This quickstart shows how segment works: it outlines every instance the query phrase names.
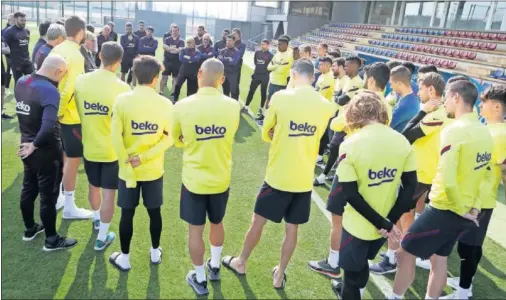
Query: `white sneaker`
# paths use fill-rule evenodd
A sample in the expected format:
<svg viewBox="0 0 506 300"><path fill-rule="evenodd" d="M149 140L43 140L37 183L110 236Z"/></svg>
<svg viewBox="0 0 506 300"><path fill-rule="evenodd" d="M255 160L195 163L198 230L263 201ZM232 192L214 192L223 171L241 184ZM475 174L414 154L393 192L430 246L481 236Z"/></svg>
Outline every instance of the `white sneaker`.
<svg viewBox="0 0 506 300"><path fill-rule="evenodd" d="M454 277L452 278L447 278L447 285L456 290L459 288L460 281L460 277ZM472 297L472 283L469 289L468 296L468 297Z"/></svg>
<svg viewBox="0 0 506 300"><path fill-rule="evenodd" d="M162 249L163 248L159 247L156 249L151 248L150 253L151 258L151 262L154 264L160 264L162 261L161 254L162 256Z"/></svg>
<svg viewBox="0 0 506 300"><path fill-rule="evenodd" d="M60 194L57 201L56 206L56 210L59 210L63 208L64 206L65 201L65 197L61 192Z"/></svg>
<svg viewBox="0 0 506 300"><path fill-rule="evenodd" d="M430 270L431 268L431 264L429 259L425 260L424 260L420 258L416 258L416 266L417 266L421 268L426 270Z"/></svg>
<svg viewBox="0 0 506 300"><path fill-rule="evenodd" d="M93 212L90 210L85 209L81 208L74 207L74 208L67 211L64 210L63 213L63 219L91 219L93 216Z"/></svg>
<svg viewBox="0 0 506 300"><path fill-rule="evenodd" d="M313 184L315 185L313 186L320 186L325 184L325 178L326 180L325 176L326 177L323 173L321 174L317 177L315 179Z"/></svg>
<svg viewBox="0 0 506 300"><path fill-rule="evenodd" d="M457 295L457 292L454 292L450 294L442 297L439 297L439 299L459 299Z"/></svg>

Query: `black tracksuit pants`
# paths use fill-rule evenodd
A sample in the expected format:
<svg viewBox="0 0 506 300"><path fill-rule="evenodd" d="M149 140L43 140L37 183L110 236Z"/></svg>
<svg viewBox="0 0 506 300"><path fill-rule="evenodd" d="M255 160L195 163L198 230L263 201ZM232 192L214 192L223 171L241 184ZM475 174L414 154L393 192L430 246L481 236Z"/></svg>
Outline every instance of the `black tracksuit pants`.
<svg viewBox="0 0 506 300"><path fill-rule="evenodd" d="M40 219L45 228L46 237L50 237L56 235L56 204L60 191L59 189L62 178L63 170L63 156L60 141L58 144L40 148L23 160L24 168L24 175L21 196L20 206L23 219L26 229L30 229L34 227L35 223L34 218L34 202L40 194Z"/></svg>
<svg viewBox="0 0 506 300"><path fill-rule="evenodd" d="M225 74L225 80L223 84L222 83L223 91L225 95L237 100L239 99L239 84L238 80L240 79L239 76L240 72L238 71L227 71L226 69Z"/></svg>
<svg viewBox="0 0 506 300"><path fill-rule="evenodd" d="M260 84L261 88L261 106L259 107L263 108L265 104L267 97L267 90L269 82L269 76L268 74L264 75L259 75L253 74L252 79L249 90L245 105L249 106L257 89Z"/></svg>

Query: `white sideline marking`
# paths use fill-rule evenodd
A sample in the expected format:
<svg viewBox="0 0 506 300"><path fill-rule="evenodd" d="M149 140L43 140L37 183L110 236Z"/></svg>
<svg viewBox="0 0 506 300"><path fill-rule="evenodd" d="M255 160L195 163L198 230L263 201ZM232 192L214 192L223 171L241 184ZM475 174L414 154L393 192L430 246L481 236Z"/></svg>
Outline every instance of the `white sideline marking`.
<svg viewBox="0 0 506 300"><path fill-rule="evenodd" d="M376 285L386 298L391 294L392 288L388 282L383 276L370 273L370 277L375 285ZM311 198L316 205L321 211L330 223L332 219L331 214L326 208L326 204L313 188ZM252 69L251 64L249 58L245 64ZM257 126L261 129L263 128L252 118ZM253 116L251 111L247 111L251 118ZM244 106L244 102L239 98L239 102Z"/></svg>

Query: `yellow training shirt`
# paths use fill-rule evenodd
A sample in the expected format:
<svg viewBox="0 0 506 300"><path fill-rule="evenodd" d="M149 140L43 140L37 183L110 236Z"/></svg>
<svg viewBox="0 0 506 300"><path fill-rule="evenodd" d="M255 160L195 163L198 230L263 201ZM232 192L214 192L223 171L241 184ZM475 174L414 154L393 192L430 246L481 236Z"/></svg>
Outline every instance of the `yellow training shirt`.
<svg viewBox="0 0 506 300"><path fill-rule="evenodd" d="M111 137L111 118L113 105L118 95L122 93L130 91L130 86L119 79L116 74L103 69L98 70L82 75L77 78L75 92L75 100L81 121L83 149L85 159L89 161L98 162L112 162L117 160L117 156L114 150Z"/></svg>
<svg viewBox="0 0 506 300"><path fill-rule="evenodd" d="M131 188L135 187L137 181L151 181L159 179L164 174L164 152L174 143L170 134L170 121L172 117L173 104L167 99L159 94L152 87L137 85L133 91L121 94L117 99L113 106L112 127L112 139L114 148L118 156L119 166L119 178L126 181L127 187ZM138 155L141 161L141 165L134 169L131 164L126 162L129 157Z"/></svg>
<svg viewBox="0 0 506 300"><path fill-rule="evenodd" d="M481 205L478 195L478 190L481 183L484 179L491 160L493 145L491 135L485 126L481 124L473 113L467 113L454 121L441 131L440 142L440 155L436 173L429 196L431 205L436 208L442 210L449 210L459 215L462 215L468 212L473 208L481 209Z"/></svg>
<svg viewBox="0 0 506 300"><path fill-rule="evenodd" d="M312 190L315 165L319 146L319 142L327 127L330 117L335 114L337 105L323 98L312 86L308 85L278 92L271 99L271 104L267 112L262 130L262 136L264 140L272 143L270 149L265 181L275 189L288 192L307 192ZM273 129L273 139L268 135Z"/></svg>
<svg viewBox="0 0 506 300"><path fill-rule="evenodd" d="M413 143L413 149L415 153L417 165L417 174L418 182L430 185L432 182L435 176L439 158L440 133L443 127L451 121L451 120L447 118L447 114L443 105L441 105L438 109L426 115L420 122L420 128L423 132L425 136L418 139Z"/></svg>
<svg viewBox="0 0 506 300"><path fill-rule="evenodd" d="M487 127L493 139L493 150L489 173L485 180L480 187L480 198L483 209L492 209L496 207L498 196L498 190L502 176L501 165L506 165L506 123L498 123L494 124L488 124Z"/></svg>
<svg viewBox="0 0 506 300"><path fill-rule="evenodd" d="M386 217L396 202L398 189L401 183L402 173L416 171L415 158L411 146L404 136L392 129L386 125L376 123L364 127L350 136L341 144L336 174L341 182L357 182L359 193L370 206L381 216ZM347 204L343 216L343 227L352 235L363 240L375 240L381 238L376 228L352 207Z"/></svg>
<svg viewBox="0 0 506 300"><path fill-rule="evenodd" d="M198 194L218 194L226 191L230 185L232 161L232 147L240 119L240 105L237 101L224 95L214 87L203 87L195 94L178 102L174 108L172 127L172 133L176 146L184 148L182 179L184 185L190 192Z"/></svg>
<svg viewBox="0 0 506 300"><path fill-rule="evenodd" d="M58 87L60 94L60 102L58 116L60 123L65 125L80 124L80 120L76 105L74 96L75 90L76 80L78 76L84 74L84 58L80 51L80 45L72 41L66 40L65 41L51 50L50 55L58 54L65 59L67 66L67 73L59 83Z"/></svg>
<svg viewBox="0 0 506 300"><path fill-rule="evenodd" d="M334 101L333 96L333 92L334 94L333 88L335 85L335 80L331 71L328 72L320 75L316 83L316 90L324 97L328 100L330 101Z"/></svg>
<svg viewBox="0 0 506 300"><path fill-rule="evenodd" d="M350 77L346 75L342 76L344 77L338 78L337 78L335 83L334 90L335 92L339 92L340 91L346 86L347 86L348 82L350 79Z"/></svg>
<svg viewBox="0 0 506 300"><path fill-rule="evenodd" d="M268 71L270 71L270 84L273 84L283 86L287 86L287 79L290 75L290 70L294 62L293 55L293 51L288 50L284 52L278 51L273 57L273 58L267 67Z"/></svg>

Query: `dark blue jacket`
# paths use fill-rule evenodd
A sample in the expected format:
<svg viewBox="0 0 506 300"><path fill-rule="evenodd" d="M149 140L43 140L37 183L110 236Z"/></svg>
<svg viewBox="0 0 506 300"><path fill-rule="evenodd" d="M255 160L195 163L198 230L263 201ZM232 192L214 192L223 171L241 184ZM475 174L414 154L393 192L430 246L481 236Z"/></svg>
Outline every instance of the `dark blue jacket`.
<svg viewBox="0 0 506 300"><path fill-rule="evenodd" d="M22 65L31 63L30 60L29 49L28 49L30 37L30 31L25 28L20 28L15 25L6 29L3 36L4 41L9 47L11 52L9 56L10 60L13 65Z"/></svg>
<svg viewBox="0 0 506 300"><path fill-rule="evenodd" d="M241 69L240 68L239 62L241 58L240 53L237 48L233 47L235 48L226 48L219 53L218 58L219 60L223 62L225 70L226 73L237 72Z"/></svg>
<svg viewBox="0 0 506 300"><path fill-rule="evenodd" d="M139 42L138 51L140 55L148 55L155 56L157 48L158 48L158 40L154 38L149 38L145 36L145 37L139 39Z"/></svg>
<svg viewBox="0 0 506 300"><path fill-rule="evenodd" d="M184 48L179 54L179 59L181 63L180 72L182 72L185 76L192 77L196 78L202 56L199 50L192 48Z"/></svg>
<svg viewBox="0 0 506 300"><path fill-rule="evenodd" d="M183 40L182 40L179 35L175 40L172 36L169 35L168 37L164 38L163 43L168 46L176 46L176 48L184 48L185 44ZM173 54L166 51L164 51L164 60L176 61L180 58L178 54Z"/></svg>
<svg viewBox="0 0 506 300"><path fill-rule="evenodd" d="M39 39L35 45L33 50L32 53L32 62L36 63L35 62L35 57L38 51L41 47L47 43L43 38L39 38Z"/></svg>
<svg viewBox="0 0 506 300"><path fill-rule="evenodd" d="M53 49L53 46L49 45L50 44L46 44L39 48L39 49L36 54L35 52L34 58L34 61L33 61L35 69L38 70L40 69L44 61Z"/></svg>
<svg viewBox="0 0 506 300"><path fill-rule="evenodd" d="M132 34L132 39L130 40L128 35L126 34L122 35L120 39L120 43L124 50L123 61L133 60L138 54L139 50L138 52L139 37L134 34Z"/></svg>

